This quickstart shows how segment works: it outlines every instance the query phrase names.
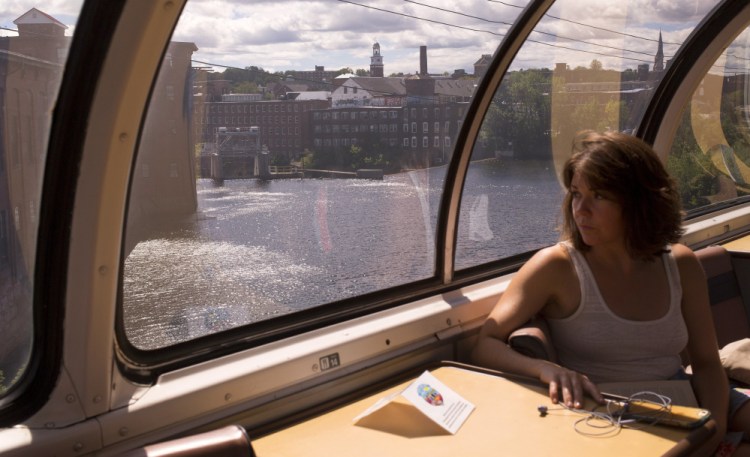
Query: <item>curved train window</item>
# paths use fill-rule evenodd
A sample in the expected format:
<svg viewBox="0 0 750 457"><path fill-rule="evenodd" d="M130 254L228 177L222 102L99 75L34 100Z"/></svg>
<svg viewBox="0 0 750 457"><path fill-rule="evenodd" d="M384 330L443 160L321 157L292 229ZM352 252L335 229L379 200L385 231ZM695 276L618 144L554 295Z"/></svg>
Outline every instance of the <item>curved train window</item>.
<svg viewBox="0 0 750 457"><path fill-rule="evenodd" d="M557 241L563 190L558 180L559 171L568 155L574 134L583 129L631 131L638 126L651 96L676 50L714 4L708 0L686 0L645 8L635 2L616 0L589 2L571 0L556 2L539 23L517 55L494 97L474 148L463 194L458 233L455 267L461 269L541 248Z"/></svg>
<svg viewBox="0 0 750 457"><path fill-rule="evenodd" d="M694 212L711 205L750 195L750 78L750 29L741 33L712 66L699 85L683 114L668 160L669 171L678 180L684 209Z"/></svg>
<svg viewBox="0 0 750 457"><path fill-rule="evenodd" d="M18 2L0 7L0 120L0 398L11 391L24 374L31 354L33 335L32 306L33 277L41 190L52 111L57 96L73 30L82 1L66 1L48 7L24 7Z"/></svg>
<svg viewBox="0 0 750 457"><path fill-rule="evenodd" d="M521 9L493 5L499 23L486 23L486 6L437 8L420 2L342 1L285 2L283 15L276 3L238 4L218 11L212 2L188 1L166 54L153 92L132 177L126 235L121 311L125 337L137 349L151 351L244 325L255 323L436 276L435 240L437 213L446 171L466 109L500 39Z"/></svg>

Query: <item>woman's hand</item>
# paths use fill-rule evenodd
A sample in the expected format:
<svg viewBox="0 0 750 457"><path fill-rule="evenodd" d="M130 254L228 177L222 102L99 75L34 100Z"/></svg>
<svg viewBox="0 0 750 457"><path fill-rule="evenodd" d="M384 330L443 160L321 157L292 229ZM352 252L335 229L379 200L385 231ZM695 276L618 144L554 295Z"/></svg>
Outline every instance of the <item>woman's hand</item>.
<svg viewBox="0 0 750 457"><path fill-rule="evenodd" d="M549 393L551 401L555 404L562 400L563 404L569 407L576 408L582 408L584 403L584 398L585 394L590 395L597 403L604 404L604 399L596 385L585 376L577 372L567 369L555 364L549 363L543 366L539 373L539 379L543 382L549 385Z"/></svg>

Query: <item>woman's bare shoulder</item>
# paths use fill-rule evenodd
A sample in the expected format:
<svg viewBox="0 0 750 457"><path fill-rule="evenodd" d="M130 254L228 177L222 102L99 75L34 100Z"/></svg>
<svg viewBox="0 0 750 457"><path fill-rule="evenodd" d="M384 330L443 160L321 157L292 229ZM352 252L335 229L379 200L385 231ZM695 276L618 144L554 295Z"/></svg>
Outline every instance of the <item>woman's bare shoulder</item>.
<svg viewBox="0 0 750 457"><path fill-rule="evenodd" d="M547 317L561 318L570 315L576 308L580 298L579 282L567 248L561 244L558 244L539 250L519 271L518 275L513 279L512 286L513 291L521 291L525 303L533 303L532 309L534 313L541 311Z"/></svg>
<svg viewBox="0 0 750 457"><path fill-rule="evenodd" d="M682 244L674 244L671 248L672 254L676 261L679 270L683 280L683 286L686 281L698 281L702 284L705 283L705 274L698 258L694 251L688 247Z"/></svg>
<svg viewBox="0 0 750 457"><path fill-rule="evenodd" d="M566 247L559 243L540 250L531 257L524 267L524 269L528 269L542 277L546 280L553 279L560 279L573 274L573 270L569 252Z"/></svg>
<svg viewBox="0 0 750 457"><path fill-rule="evenodd" d="M676 243L671 246L671 250L673 257L677 260L678 265L682 266L699 265L699 261L694 251L690 248L682 244Z"/></svg>
<svg viewBox="0 0 750 457"><path fill-rule="evenodd" d="M695 255L693 250L683 244L676 243L671 245L671 250L673 254L676 258L680 257L679 258L687 256L689 257Z"/></svg>
<svg viewBox="0 0 750 457"><path fill-rule="evenodd" d="M561 243L557 243L557 244L549 246L540 250L532 256L531 260L546 264L570 264L570 255L567 248Z"/></svg>

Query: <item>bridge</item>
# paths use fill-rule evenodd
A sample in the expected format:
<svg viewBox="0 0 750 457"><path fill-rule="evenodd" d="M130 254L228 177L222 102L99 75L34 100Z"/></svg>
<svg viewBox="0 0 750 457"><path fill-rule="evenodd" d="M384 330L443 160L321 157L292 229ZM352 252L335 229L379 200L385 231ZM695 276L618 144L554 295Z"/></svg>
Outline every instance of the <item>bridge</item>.
<svg viewBox="0 0 750 457"><path fill-rule="evenodd" d="M265 179L269 174L269 156L267 148L260 145L260 129L256 126L250 127L219 127L216 134L215 149L210 155L210 177L214 180L251 178L255 177Z"/></svg>

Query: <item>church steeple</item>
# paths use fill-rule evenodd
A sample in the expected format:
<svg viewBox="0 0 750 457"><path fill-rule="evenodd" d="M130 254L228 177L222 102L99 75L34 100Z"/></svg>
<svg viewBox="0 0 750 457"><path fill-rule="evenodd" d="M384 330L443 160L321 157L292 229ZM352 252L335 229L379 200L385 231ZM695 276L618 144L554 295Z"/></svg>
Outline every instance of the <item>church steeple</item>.
<svg viewBox="0 0 750 457"><path fill-rule="evenodd" d="M659 33L658 47L657 52L655 58L653 70L655 72L659 72L664 70L664 61L663 44L661 30Z"/></svg>
<svg viewBox="0 0 750 457"><path fill-rule="evenodd" d="M381 54L380 53L380 46L378 42L373 43L373 54L371 58L370 73L370 77L384 77L384 66Z"/></svg>

